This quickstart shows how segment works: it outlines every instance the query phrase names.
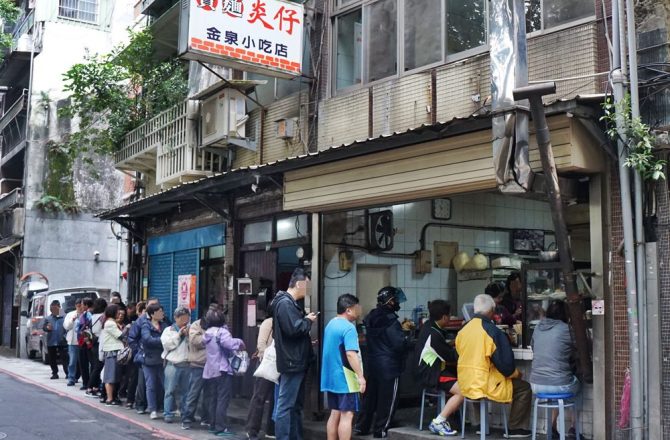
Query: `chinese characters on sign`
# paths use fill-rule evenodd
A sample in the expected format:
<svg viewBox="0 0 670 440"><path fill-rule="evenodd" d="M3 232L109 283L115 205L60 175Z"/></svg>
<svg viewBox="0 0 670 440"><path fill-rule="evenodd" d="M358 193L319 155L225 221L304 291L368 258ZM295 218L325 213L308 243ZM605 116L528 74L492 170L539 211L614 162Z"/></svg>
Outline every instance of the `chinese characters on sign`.
<svg viewBox="0 0 670 440"><path fill-rule="evenodd" d="M301 74L304 10L302 4L279 0L191 0L188 16L188 36L183 36L189 40L180 44L182 55L186 58L233 66L243 64L242 68L248 70L268 70L267 74L278 76L292 76Z"/></svg>
<svg viewBox="0 0 670 440"><path fill-rule="evenodd" d="M178 275L178 307L186 307L190 309L190 310L194 310L196 306L196 275Z"/></svg>

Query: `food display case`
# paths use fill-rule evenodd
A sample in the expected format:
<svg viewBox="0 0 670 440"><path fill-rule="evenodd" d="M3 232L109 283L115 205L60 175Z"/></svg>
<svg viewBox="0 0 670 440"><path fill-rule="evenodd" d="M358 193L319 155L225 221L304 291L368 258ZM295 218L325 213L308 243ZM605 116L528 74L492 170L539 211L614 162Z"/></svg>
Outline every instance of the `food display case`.
<svg viewBox="0 0 670 440"><path fill-rule="evenodd" d="M551 263L531 263L523 265L521 273L523 287L522 292L523 309L522 330L523 347L530 347L534 328L544 316L551 300L566 300L565 285L560 263L553 262ZM587 327L590 327L590 304L591 293L590 286L590 271L588 267L582 264L576 264L575 269L577 273L576 279L578 289L584 301L587 321Z"/></svg>

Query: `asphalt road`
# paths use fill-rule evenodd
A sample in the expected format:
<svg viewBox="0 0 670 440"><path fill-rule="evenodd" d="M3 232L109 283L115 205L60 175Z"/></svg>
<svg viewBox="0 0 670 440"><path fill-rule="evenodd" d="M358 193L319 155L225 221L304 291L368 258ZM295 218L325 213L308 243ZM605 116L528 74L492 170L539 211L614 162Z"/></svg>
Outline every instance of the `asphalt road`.
<svg viewBox="0 0 670 440"><path fill-rule="evenodd" d="M93 438L97 440L133 439L140 440L153 440L161 436L134 424L71 399L19 381L3 373L0 373L0 439L12 440L17 439L23 440L44 439L53 440L87 438Z"/></svg>

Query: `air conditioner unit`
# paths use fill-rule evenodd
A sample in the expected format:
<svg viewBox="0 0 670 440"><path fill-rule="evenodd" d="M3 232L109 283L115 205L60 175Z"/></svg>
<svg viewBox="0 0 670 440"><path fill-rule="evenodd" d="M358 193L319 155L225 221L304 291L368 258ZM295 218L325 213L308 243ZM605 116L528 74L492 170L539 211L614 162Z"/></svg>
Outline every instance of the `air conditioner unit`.
<svg viewBox="0 0 670 440"><path fill-rule="evenodd" d="M236 89L225 89L212 97L204 101L201 106L200 122L201 146L226 146L229 144L228 139L245 138L245 124L247 120L245 96Z"/></svg>
<svg viewBox="0 0 670 440"><path fill-rule="evenodd" d="M12 216L12 236L19 237L23 237L25 212L24 208L14 208Z"/></svg>

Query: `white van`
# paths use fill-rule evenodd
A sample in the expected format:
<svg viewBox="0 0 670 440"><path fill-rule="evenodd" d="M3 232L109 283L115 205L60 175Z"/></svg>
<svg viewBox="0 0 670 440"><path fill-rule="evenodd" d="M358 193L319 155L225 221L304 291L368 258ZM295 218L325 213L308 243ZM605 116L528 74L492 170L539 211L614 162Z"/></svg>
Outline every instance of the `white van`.
<svg viewBox="0 0 670 440"><path fill-rule="evenodd" d="M39 356L46 365L48 363L47 336L43 330L45 318L50 314L50 305L52 301L57 300L61 303L61 316L75 309L75 301L79 298L90 298L94 300L99 297L109 298L111 290L109 289L90 287L79 287L75 288L59 289L37 294L32 297L29 301L29 308L27 312L22 312L22 315L28 318L27 323L27 330L25 340L26 353L28 357L32 359Z"/></svg>

